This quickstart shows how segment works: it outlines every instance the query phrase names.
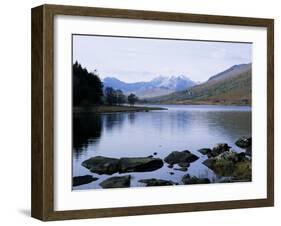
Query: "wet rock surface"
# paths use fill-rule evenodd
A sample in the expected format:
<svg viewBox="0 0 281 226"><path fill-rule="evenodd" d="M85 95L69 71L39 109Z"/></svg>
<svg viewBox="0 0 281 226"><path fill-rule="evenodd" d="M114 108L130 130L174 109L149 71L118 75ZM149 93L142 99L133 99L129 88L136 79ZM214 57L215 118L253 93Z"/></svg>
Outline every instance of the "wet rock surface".
<svg viewBox="0 0 281 226"><path fill-rule="evenodd" d="M120 176L111 177L107 179L100 183L100 186L103 188L121 188L130 187L130 180L131 176L129 175L125 175L127 176L122 176L118 177Z"/></svg>
<svg viewBox="0 0 281 226"><path fill-rule="evenodd" d="M90 183L99 179L90 175L85 175L83 176L77 176L72 178L72 185L75 186L79 186L81 185Z"/></svg>
<svg viewBox="0 0 281 226"><path fill-rule="evenodd" d="M179 164L188 164L193 162L200 158L199 157L191 153L190 151L186 150L184 151L174 151L168 155L168 156L164 158L164 161L170 165Z"/></svg>
<svg viewBox="0 0 281 226"><path fill-rule="evenodd" d="M221 154L221 153L229 151L231 147L227 145L229 144L225 143L219 143L214 147L213 147L212 151L207 154L208 158L215 157Z"/></svg>
<svg viewBox="0 0 281 226"><path fill-rule="evenodd" d="M239 147L245 149L251 147L252 143L252 138L250 137L243 137L239 139L234 143Z"/></svg>
<svg viewBox="0 0 281 226"><path fill-rule="evenodd" d="M119 164L119 171L120 173L131 172L147 172L156 170L162 167L163 166L163 162L162 160L158 158L146 157L138 157L134 158L121 158Z"/></svg>
<svg viewBox="0 0 281 226"><path fill-rule="evenodd" d="M143 179L138 181L138 182L145 183L147 187L148 186L163 186L174 185L175 183L171 181L159 179L152 178L150 179Z"/></svg>
<svg viewBox="0 0 281 226"><path fill-rule="evenodd" d="M212 182L207 178L199 178L195 176L190 176L189 174L185 174L187 175L183 176L182 181L182 183L186 185L189 184L208 184Z"/></svg>
<svg viewBox="0 0 281 226"><path fill-rule="evenodd" d="M83 166L88 169L92 172L100 175L102 174L106 174L111 175L119 171L119 159L106 157L102 156L96 156L82 162L82 166Z"/></svg>
<svg viewBox="0 0 281 226"><path fill-rule="evenodd" d="M213 151L209 148L201 148L203 149L199 149L198 152L199 152L203 155L207 155L211 153Z"/></svg>

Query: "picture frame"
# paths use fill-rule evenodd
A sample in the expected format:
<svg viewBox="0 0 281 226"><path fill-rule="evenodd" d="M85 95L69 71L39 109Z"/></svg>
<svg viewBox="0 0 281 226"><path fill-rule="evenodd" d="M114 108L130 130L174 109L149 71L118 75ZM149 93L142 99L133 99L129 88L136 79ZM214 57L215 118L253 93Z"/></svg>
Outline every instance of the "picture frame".
<svg viewBox="0 0 281 226"><path fill-rule="evenodd" d="M146 11L119 9L102 8L56 5L42 5L32 9L32 124L32 168L31 213L32 217L45 221L92 218L139 215L152 214L158 214L182 212L215 210L260 207L274 206L274 19L238 17L180 13ZM140 205L120 207L112 207L83 209L55 210L54 204L57 197L55 193L55 172L54 168L55 162L55 140L54 142L55 119L54 112L56 111L55 98L55 40L56 33L55 24L55 17L57 15L92 18L90 17L117 19L147 21L170 23L190 23L196 25L201 24L227 26L240 26L246 28L257 27L266 29L266 46L267 50L266 63L267 69L266 73L267 89L267 103L266 127L267 131L266 144L266 198L253 198L238 200L216 201L164 204L154 205Z"/></svg>

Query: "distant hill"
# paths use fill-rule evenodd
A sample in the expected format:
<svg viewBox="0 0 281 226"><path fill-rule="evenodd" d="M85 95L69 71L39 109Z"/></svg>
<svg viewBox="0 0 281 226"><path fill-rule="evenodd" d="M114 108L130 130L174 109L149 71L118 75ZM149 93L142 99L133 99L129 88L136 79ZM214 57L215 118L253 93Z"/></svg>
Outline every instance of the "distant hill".
<svg viewBox="0 0 281 226"><path fill-rule="evenodd" d="M215 75L210 77L207 81L198 85L192 87L183 91L175 92L168 95L160 96L162 97L150 98L148 101L155 103L168 104L220 104L247 105L251 105L251 88L252 64L241 64L239 65L235 65L226 70Z"/></svg>
<svg viewBox="0 0 281 226"><path fill-rule="evenodd" d="M104 87L111 87L115 89L119 89L121 90L126 94L133 93L137 95L138 97L143 98L147 98L165 95L178 91L186 89L195 85L197 84L188 78L182 75L179 76L173 76L169 77L161 76L157 77L150 81L146 82L127 83L113 77L108 77L103 80Z"/></svg>

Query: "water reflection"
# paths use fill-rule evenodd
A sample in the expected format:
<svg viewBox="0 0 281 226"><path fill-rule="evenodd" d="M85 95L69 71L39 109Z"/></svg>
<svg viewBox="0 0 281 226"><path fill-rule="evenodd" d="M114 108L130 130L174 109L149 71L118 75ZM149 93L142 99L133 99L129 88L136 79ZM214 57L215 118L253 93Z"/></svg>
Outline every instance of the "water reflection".
<svg viewBox="0 0 281 226"><path fill-rule="evenodd" d="M73 148L75 156L76 158L83 150L86 151L89 144L93 144L99 141L100 136L101 137L102 133L103 121L100 115L92 114L74 114L73 117L73 131L72 129L73 137Z"/></svg>
<svg viewBox="0 0 281 226"><path fill-rule="evenodd" d="M211 148L217 143L227 143L239 152L241 150L233 143L239 138L243 136L251 136L251 109L240 107L221 107L191 106L177 107L169 106L169 111L163 111L140 112L124 113L92 114L81 114L73 116L73 147L74 151L73 158L73 176L85 175L90 173L87 169L81 166L81 162L91 157L99 155L111 157L127 157L148 156L157 151L157 157L164 159L167 155L176 150L180 151L188 149L196 155L200 156L197 150L201 148ZM165 166L161 169L148 173L140 173L132 174L133 178L131 182L133 186L139 186L137 180L145 178L157 178L169 180L180 181L184 172L176 172L172 177L169 173L170 169ZM215 176L211 170L201 164L204 159L202 155L199 161L192 163L187 172L198 177L206 174L212 181ZM101 178L97 182L79 187L78 189L99 188L98 183L107 177L105 176L93 175Z"/></svg>

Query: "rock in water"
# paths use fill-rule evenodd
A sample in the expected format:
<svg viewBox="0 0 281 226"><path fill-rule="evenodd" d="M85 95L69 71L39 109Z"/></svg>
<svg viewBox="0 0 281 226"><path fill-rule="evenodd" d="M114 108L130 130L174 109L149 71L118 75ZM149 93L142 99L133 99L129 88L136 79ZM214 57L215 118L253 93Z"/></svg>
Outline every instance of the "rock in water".
<svg viewBox="0 0 281 226"><path fill-rule="evenodd" d="M212 157L218 156L219 155L224 152L229 151L231 147L230 146L229 147L227 143L220 143L218 144L214 147L213 148L211 152L207 154L209 158Z"/></svg>
<svg viewBox="0 0 281 226"><path fill-rule="evenodd" d="M100 186L103 188L121 188L130 187L130 175L125 175L127 176L123 176L117 177L119 176L109 178L100 183Z"/></svg>
<svg viewBox="0 0 281 226"><path fill-rule="evenodd" d="M137 157L133 158L121 158L120 160L119 167L119 171L120 173L131 172L145 172L157 170L163 166L163 162L162 160L158 158L144 157Z"/></svg>
<svg viewBox="0 0 281 226"><path fill-rule="evenodd" d="M212 170L219 176L226 176L226 177L230 176L234 178L234 179L243 180L251 180L251 161L246 157L245 153L237 153L233 151L226 151L215 157L211 157L202 163Z"/></svg>
<svg viewBox="0 0 281 226"><path fill-rule="evenodd" d="M138 181L138 182L145 183L147 187L148 186L164 186L173 185L174 183L175 182L159 179L152 178L150 179L143 179Z"/></svg>
<svg viewBox="0 0 281 226"><path fill-rule="evenodd" d="M181 151L183 152L178 151L174 151L168 155L168 156L164 158L164 161L170 165L178 164L180 165L184 164L188 164L197 160L198 158L198 157L187 150L185 151Z"/></svg>
<svg viewBox="0 0 281 226"><path fill-rule="evenodd" d="M90 175L86 175L84 176L79 176L73 177L73 186L77 186L90 183L94 181L98 180L98 178L96 178Z"/></svg>
<svg viewBox="0 0 281 226"><path fill-rule="evenodd" d="M96 156L82 162L82 166L83 166L90 170L91 172L99 174L106 174L111 175L119 171L119 159L114 158L110 158L101 156Z"/></svg>
<svg viewBox="0 0 281 226"><path fill-rule="evenodd" d="M189 174L186 174L182 179L183 184L187 185L188 184L209 184L210 182L211 181L207 178L199 178L195 176L191 177Z"/></svg>
<svg viewBox="0 0 281 226"><path fill-rule="evenodd" d="M213 151L209 148L201 148L203 149L199 149L198 152L199 152L203 155L207 155L211 153Z"/></svg>
<svg viewBox="0 0 281 226"><path fill-rule="evenodd" d="M187 171L189 169L186 167L181 167L179 168L174 168L174 170L181 171Z"/></svg>
<svg viewBox="0 0 281 226"><path fill-rule="evenodd" d="M248 137L243 137L239 139L234 143L239 147L245 149L250 147L252 144L252 138Z"/></svg>

